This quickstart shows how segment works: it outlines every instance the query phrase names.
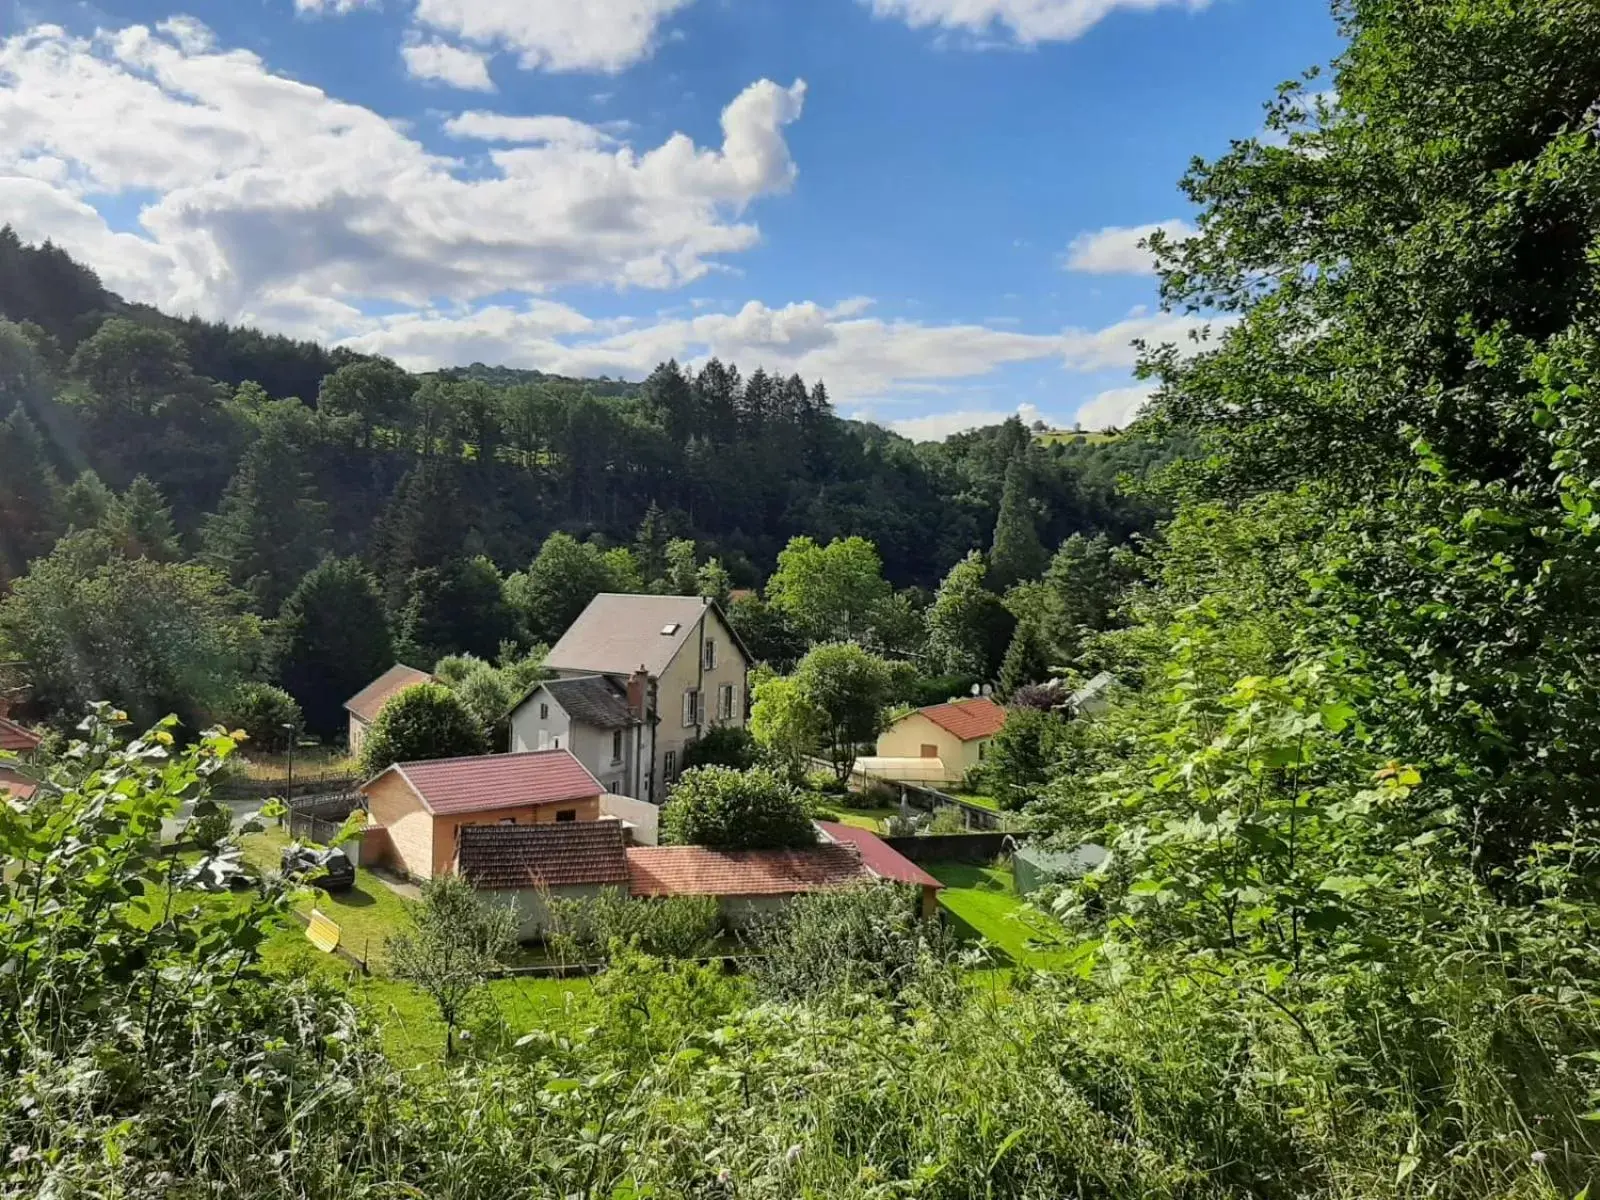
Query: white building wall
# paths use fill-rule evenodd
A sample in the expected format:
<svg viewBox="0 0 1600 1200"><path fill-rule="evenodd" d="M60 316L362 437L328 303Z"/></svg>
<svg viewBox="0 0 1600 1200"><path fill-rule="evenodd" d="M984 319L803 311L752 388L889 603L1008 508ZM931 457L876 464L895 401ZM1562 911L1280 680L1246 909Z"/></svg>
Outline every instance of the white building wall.
<svg viewBox="0 0 1600 1200"><path fill-rule="evenodd" d="M515 753L557 748L571 748L571 723L567 714L546 692L539 691L512 713L509 751ZM548 716L541 716L541 708L548 710Z"/></svg>
<svg viewBox="0 0 1600 1200"><path fill-rule="evenodd" d="M634 844L648 846L659 845L659 819L660 809L655 805L645 801L618 794L607 794L600 797L600 809L603 814L613 816L629 824Z"/></svg>

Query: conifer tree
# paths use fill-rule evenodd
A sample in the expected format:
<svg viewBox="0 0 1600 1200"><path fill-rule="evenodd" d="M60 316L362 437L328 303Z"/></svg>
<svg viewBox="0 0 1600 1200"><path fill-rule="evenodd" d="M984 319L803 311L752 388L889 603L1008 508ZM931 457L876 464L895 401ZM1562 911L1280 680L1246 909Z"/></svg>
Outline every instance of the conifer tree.
<svg viewBox="0 0 1600 1200"><path fill-rule="evenodd" d="M0 588L23 573L29 560L48 553L61 529L60 488L37 429L19 403L8 419L0 423Z"/></svg>
<svg viewBox="0 0 1600 1200"><path fill-rule="evenodd" d="M128 488L107 513L102 527L122 554L129 558L146 558L156 561L175 561L183 556L171 512L160 489L143 474L136 476Z"/></svg>
<svg viewBox="0 0 1600 1200"><path fill-rule="evenodd" d="M395 662L389 624L376 583L357 560L328 558L307 574L285 601L279 613L270 649L272 670L281 685L301 704L309 730L326 736L339 732L344 724L343 703Z"/></svg>
<svg viewBox="0 0 1600 1200"><path fill-rule="evenodd" d="M1029 621L1019 624L1008 648L1000 670L999 683L1001 694L1008 697L1024 686L1041 682L1049 677L1051 667L1040 630L1034 622Z"/></svg>
<svg viewBox="0 0 1600 1200"><path fill-rule="evenodd" d="M1047 557L1038 535L1030 502L1029 470L1021 457L1013 460L1006 473L1003 493L990 556L990 577L994 587L1003 590L1019 582L1037 577L1046 565Z"/></svg>
<svg viewBox="0 0 1600 1200"><path fill-rule="evenodd" d="M85 469L62 494L62 518L68 531L80 531L101 527L116 503L116 496L93 469Z"/></svg>
<svg viewBox="0 0 1600 1200"><path fill-rule="evenodd" d="M386 595L397 608L402 602L413 571L441 566L462 555L468 532L456 480L449 464L437 459L425 459L407 472L398 486L383 519L376 546L379 561L384 566Z"/></svg>
<svg viewBox="0 0 1600 1200"><path fill-rule="evenodd" d="M273 615L302 577L315 565L326 548L326 506L318 501L309 475L302 469L297 447L277 433L267 433L251 446L225 491L217 513L208 519L202 532L203 560L228 575L235 586L250 593L259 612Z"/></svg>
<svg viewBox="0 0 1600 1200"><path fill-rule="evenodd" d="M666 569L666 549L667 541L664 516L658 504L652 499L638 530L634 546L639 569L646 586L653 584L662 578Z"/></svg>

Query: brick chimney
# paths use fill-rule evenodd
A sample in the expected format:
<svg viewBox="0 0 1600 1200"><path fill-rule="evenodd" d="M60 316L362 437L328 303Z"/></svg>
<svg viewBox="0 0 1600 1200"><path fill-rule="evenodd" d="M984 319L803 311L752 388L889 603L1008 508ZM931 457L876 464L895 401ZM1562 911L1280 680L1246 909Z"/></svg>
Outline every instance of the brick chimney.
<svg viewBox="0 0 1600 1200"><path fill-rule="evenodd" d="M642 721L647 717L646 708L649 690L649 676L643 665L629 678L627 685L627 706L631 714Z"/></svg>

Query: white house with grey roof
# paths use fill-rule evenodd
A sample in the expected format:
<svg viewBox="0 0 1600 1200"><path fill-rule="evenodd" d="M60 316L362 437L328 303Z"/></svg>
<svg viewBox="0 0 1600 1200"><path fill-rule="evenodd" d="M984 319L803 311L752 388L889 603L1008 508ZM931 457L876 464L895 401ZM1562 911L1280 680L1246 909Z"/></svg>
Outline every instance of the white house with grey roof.
<svg viewBox="0 0 1600 1200"><path fill-rule="evenodd" d="M510 752L566 748L600 780L608 793L637 797L644 790L638 774L643 757L641 742L643 720L628 706L626 686L607 675L596 674L544 681L535 686L511 714Z"/></svg>
<svg viewBox="0 0 1600 1200"><path fill-rule="evenodd" d="M747 718L746 681L751 659L717 604L696 597L602 593L596 597L550 651L545 665L559 677L536 687L511 713L511 750L568 747L611 791L659 804L680 771L684 749L714 725L744 724Z"/></svg>

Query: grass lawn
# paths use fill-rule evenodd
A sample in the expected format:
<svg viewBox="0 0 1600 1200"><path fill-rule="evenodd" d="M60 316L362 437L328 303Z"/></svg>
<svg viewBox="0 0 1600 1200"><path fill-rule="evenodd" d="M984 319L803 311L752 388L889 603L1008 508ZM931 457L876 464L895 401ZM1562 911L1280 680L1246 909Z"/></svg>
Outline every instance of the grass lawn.
<svg viewBox="0 0 1600 1200"><path fill-rule="evenodd" d="M1011 868L985 867L952 863L927 864L927 870L946 885L940 896L941 905L954 918L958 932L967 937L985 939L997 953L1013 964L1046 969L1065 965L1071 954L1060 942L1061 930L1049 917L1027 908L1016 893Z"/></svg>
<svg viewBox="0 0 1600 1200"><path fill-rule="evenodd" d="M1091 445L1109 443L1120 439L1124 435L1101 432L1084 432L1069 430L1052 430L1036 435L1036 440L1043 444L1082 442Z"/></svg>
<svg viewBox="0 0 1600 1200"><path fill-rule="evenodd" d="M314 899L309 899L298 906L304 913L315 907L340 927L342 948L367 962L375 971L381 971L384 963L384 943L388 936L405 927L408 902L382 883L370 872L358 869L355 884L349 891L335 894L318 891ZM250 835L243 841L245 861L258 870L275 870L279 868L281 851L291 839L287 829L273 827L261 833Z"/></svg>
<svg viewBox="0 0 1600 1200"><path fill-rule="evenodd" d="M942 789L950 796L996 813L1000 812L1000 807L995 799L985 794L963 790L953 789Z"/></svg>
<svg viewBox="0 0 1600 1200"><path fill-rule="evenodd" d="M320 776L344 776L356 773L356 761L341 747L306 747L298 749L294 756L294 773L297 781ZM254 750L247 747L234 760L248 778L260 781L287 780L289 757L285 752Z"/></svg>
<svg viewBox="0 0 1600 1200"><path fill-rule="evenodd" d="M841 806L834 806L833 809L838 815L839 822L846 825L862 828L875 833L883 833L885 826L885 822L899 813L898 808L891 806L862 808Z"/></svg>

